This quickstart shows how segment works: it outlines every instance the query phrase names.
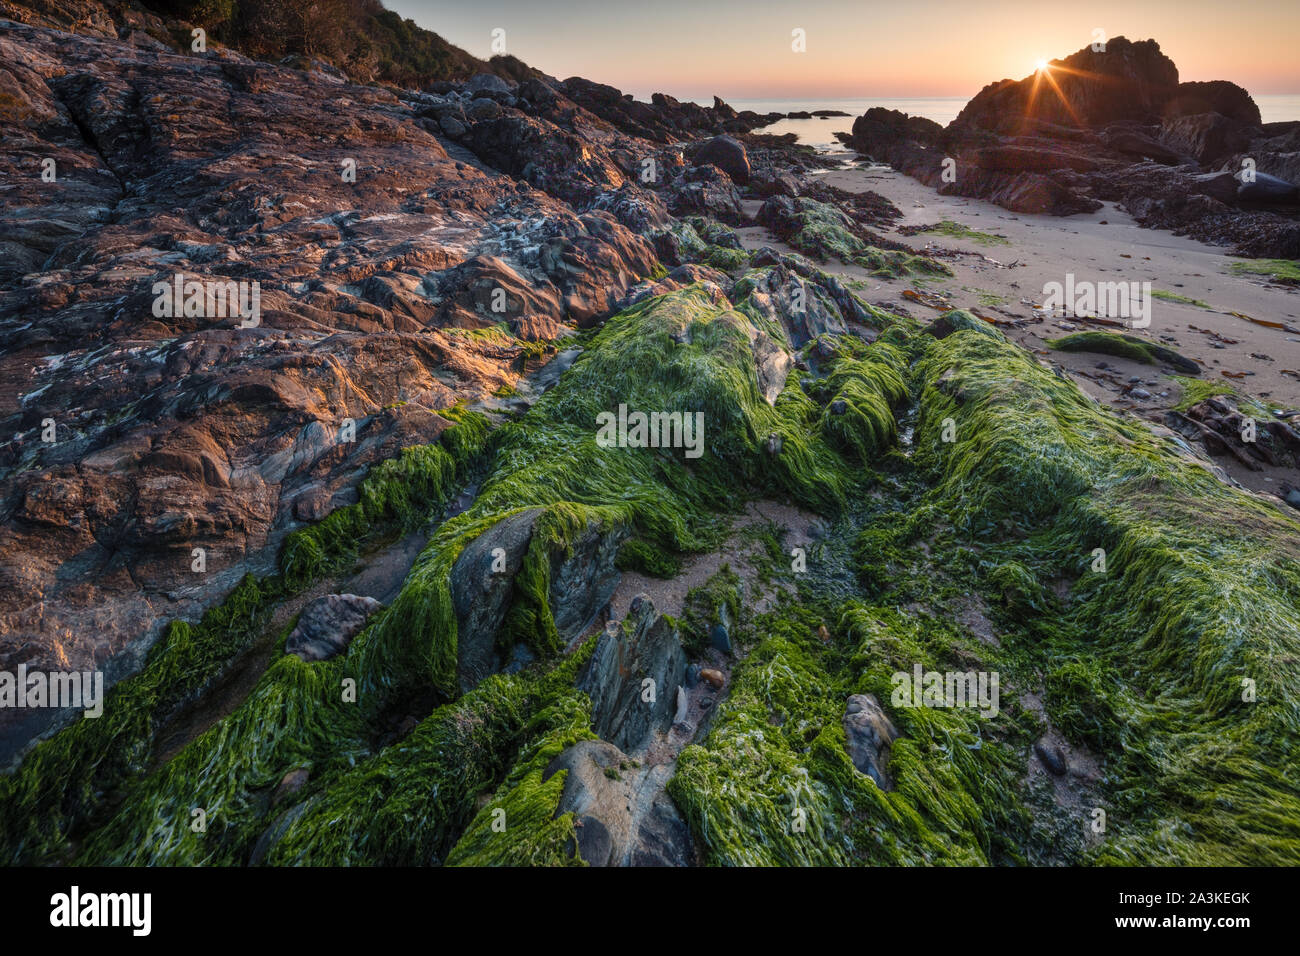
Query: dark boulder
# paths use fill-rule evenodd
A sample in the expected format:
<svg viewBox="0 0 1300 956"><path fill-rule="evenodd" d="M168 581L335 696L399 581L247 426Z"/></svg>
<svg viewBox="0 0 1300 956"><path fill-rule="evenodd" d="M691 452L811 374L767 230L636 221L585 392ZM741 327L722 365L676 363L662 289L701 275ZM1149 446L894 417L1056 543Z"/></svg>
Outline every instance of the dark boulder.
<svg viewBox="0 0 1300 956"><path fill-rule="evenodd" d="M1064 776L1068 771L1068 763L1065 755L1061 748L1052 744L1045 739L1034 744L1034 751L1045 768L1054 776Z"/></svg>
<svg viewBox="0 0 1300 956"><path fill-rule="evenodd" d="M710 139L693 152L692 160L697 164L711 164L722 170L738 185L745 185L749 183L751 174L751 166L745 146L732 137L723 135Z"/></svg>
<svg viewBox="0 0 1300 956"><path fill-rule="evenodd" d="M1227 81L1219 80L1206 82L1198 81L1180 83L1173 95L1164 105L1161 116L1166 120L1208 113L1216 113L1237 124L1254 127L1261 126L1261 115L1258 107L1248 92L1237 84Z"/></svg>
<svg viewBox="0 0 1300 956"><path fill-rule="evenodd" d="M500 77L494 74L482 73L473 77L464 84L463 90L475 96L496 94L503 95L511 95L511 86Z"/></svg>
<svg viewBox="0 0 1300 956"><path fill-rule="evenodd" d="M1060 61L1054 61L1048 68L1049 79L1037 73L1018 81L1007 79L988 85L972 99L957 117L955 124L1009 133L1018 131L1026 120L1038 120L1062 126L1098 129L1124 119L1149 123L1158 122L1162 108L1178 89L1178 69L1154 40L1133 41L1116 36L1100 52L1086 47Z"/></svg>
<svg viewBox="0 0 1300 956"><path fill-rule="evenodd" d="M729 176L711 164L686 168L666 189L668 210L679 217L697 215L734 225L744 224L745 220L741 196L735 184Z"/></svg>
<svg viewBox="0 0 1300 956"><path fill-rule="evenodd" d="M518 597L515 581L528 555L536 527L545 509L532 507L500 520L464 547L451 570L449 584L457 625L457 674L461 691L467 691L502 667L498 638L509 610ZM621 527L603 528L592 522L566 546L558 544L546 557L550 586L547 599L558 638L565 644L583 630L612 595L620 576L613 559L627 531Z"/></svg>
<svg viewBox="0 0 1300 956"><path fill-rule="evenodd" d="M855 120L849 139L850 145L859 152L882 161L892 162L890 155L898 146L909 144L916 146L929 147L938 144L944 129L932 120L881 107L873 107Z"/></svg>
<svg viewBox="0 0 1300 956"><path fill-rule="evenodd" d="M1256 171L1250 176L1241 171L1234 175L1239 183L1237 190L1237 199L1243 202L1273 204L1295 204L1299 196L1297 186L1280 178Z"/></svg>

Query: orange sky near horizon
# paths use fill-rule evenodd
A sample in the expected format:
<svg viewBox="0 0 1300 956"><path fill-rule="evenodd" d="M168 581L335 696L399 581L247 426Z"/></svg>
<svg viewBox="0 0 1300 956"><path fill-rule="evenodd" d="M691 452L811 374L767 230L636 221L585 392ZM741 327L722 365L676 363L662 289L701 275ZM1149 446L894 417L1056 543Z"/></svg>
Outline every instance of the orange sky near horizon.
<svg viewBox="0 0 1300 956"><path fill-rule="evenodd" d="M1231 79L1256 95L1300 93L1300 3L1295 0L1252 0L1229 6L1204 0L1129 0L1054 8L1029 0L983 3L925 0L885 3L819 0L797 3L766 0L482 0L389 0L388 6L479 57L490 56L492 29L504 29L506 51L559 78L577 75L612 85L645 99L652 90L699 100L715 93L725 98L830 98L876 96L971 96L989 82L1032 74L1036 60L1061 58L1091 43L1094 28L1133 39L1155 38L1178 67L1181 80ZM806 32L806 53L791 51L791 32L798 27Z"/></svg>

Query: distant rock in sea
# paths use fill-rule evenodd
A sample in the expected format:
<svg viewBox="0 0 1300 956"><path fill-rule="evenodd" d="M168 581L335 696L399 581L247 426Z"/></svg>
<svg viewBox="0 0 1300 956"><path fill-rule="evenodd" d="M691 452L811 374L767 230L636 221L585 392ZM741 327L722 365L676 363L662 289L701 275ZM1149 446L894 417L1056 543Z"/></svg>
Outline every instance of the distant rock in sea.
<svg viewBox="0 0 1300 956"><path fill-rule="evenodd" d="M877 107L857 119L850 134L839 137L858 152L895 167L943 193L986 199L1018 213L1068 215L1097 210L1104 201L1114 201L1145 225L1231 246L1241 255L1292 258L1300 256L1300 208L1294 183L1300 180L1300 122L1262 125L1259 109L1247 91L1228 80L1180 83L1177 67L1153 39L1134 42L1118 36L1096 52L1089 46L1021 80L1005 79L984 87L946 129L927 119ZM1214 174L1237 175L1237 186Z"/></svg>

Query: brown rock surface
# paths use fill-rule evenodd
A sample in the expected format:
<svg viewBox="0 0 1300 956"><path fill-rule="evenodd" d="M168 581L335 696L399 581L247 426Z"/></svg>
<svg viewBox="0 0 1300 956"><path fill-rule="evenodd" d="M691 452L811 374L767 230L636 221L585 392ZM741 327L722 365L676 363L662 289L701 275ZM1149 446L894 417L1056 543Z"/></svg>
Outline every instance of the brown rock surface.
<svg viewBox="0 0 1300 956"><path fill-rule="evenodd" d="M486 396L519 378L525 350L507 337L469 337L458 331L504 324L525 339L552 339L609 313L657 265L651 244L594 203L626 183L614 147L631 157L650 148L571 106L568 128L503 105L495 120L463 120L481 158L429 131L434 106L461 109L460 99L350 85L332 71L269 66L220 47L192 55L115 39L112 25L74 35L32 25L0 24L0 166L6 186L0 211L0 420L0 668L106 669L110 682L132 671L167 619L196 616L223 596L244 573L269 571L285 533L350 501L367 467L411 445L433 442L449 423L437 410ZM260 315L254 324L236 316L157 315L154 285L178 275L197 281L259 283ZM206 573L191 571L194 548L205 549Z"/></svg>

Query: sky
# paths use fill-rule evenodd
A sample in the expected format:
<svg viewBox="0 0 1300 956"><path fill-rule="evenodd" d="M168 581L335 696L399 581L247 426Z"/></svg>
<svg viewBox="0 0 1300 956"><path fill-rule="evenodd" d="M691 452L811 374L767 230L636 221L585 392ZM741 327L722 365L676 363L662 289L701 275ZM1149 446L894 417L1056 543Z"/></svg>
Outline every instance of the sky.
<svg viewBox="0 0 1300 956"><path fill-rule="evenodd" d="M990 81L1029 76L1038 60L1063 57L1091 43L1098 27L1107 37L1155 38L1179 68L1181 80L1231 79L1257 95L1300 93L1300 0L1216 0L1098 0L1087 5L1039 0L806 0L799 2L764 0L386 0L387 6L479 57L491 56L493 30L504 30L505 51L560 79L576 75L609 84L644 99L654 90L705 102L715 93L725 99L972 96ZM792 51L792 30L804 30L805 52Z"/></svg>

